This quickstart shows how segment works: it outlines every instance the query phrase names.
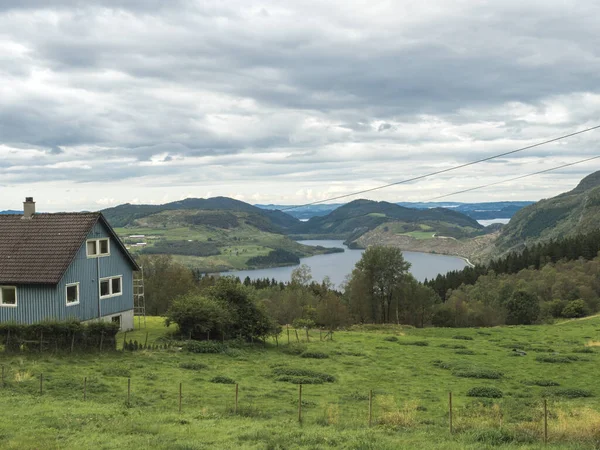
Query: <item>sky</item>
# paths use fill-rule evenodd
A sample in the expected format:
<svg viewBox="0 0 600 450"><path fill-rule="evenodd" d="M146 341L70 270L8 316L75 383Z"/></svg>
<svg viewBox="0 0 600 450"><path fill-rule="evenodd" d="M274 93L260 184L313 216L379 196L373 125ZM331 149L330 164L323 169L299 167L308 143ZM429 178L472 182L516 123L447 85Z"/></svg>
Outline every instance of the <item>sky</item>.
<svg viewBox="0 0 600 450"><path fill-rule="evenodd" d="M20 209L25 196L34 196L40 211L96 210L124 203L164 203L190 197L230 196L250 203L299 204L326 199L436 171L600 124L600 1L398 1L328 0L276 1L100 0L94 1L0 0L0 209ZM541 170L599 154L600 129L576 137L439 176L358 196L385 201L426 201L440 195ZM444 199L458 201L538 200L572 189L583 176L600 169L600 160L550 173Z"/></svg>

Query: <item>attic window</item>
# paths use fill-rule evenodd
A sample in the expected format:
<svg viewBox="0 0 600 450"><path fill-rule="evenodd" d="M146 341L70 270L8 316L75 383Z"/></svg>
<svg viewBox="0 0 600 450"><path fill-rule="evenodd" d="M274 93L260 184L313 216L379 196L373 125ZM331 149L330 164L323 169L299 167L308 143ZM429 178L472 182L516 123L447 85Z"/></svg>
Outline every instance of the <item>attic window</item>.
<svg viewBox="0 0 600 450"><path fill-rule="evenodd" d="M16 287L10 286L0 286L0 306L4 306L17 307L17 296Z"/></svg>
<svg viewBox="0 0 600 450"><path fill-rule="evenodd" d="M86 245L87 253L87 257L89 258L93 257L106 256L110 255L110 244L108 238L101 239L96 239L88 240Z"/></svg>

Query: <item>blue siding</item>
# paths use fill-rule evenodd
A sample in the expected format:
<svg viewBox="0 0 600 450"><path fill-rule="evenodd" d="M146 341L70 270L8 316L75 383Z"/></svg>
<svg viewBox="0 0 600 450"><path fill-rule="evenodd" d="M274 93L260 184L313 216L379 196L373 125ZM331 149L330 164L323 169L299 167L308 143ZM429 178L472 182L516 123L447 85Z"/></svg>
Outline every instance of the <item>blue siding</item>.
<svg viewBox="0 0 600 450"><path fill-rule="evenodd" d="M63 320L69 318L74 318L84 321L133 309L133 270L130 262L104 226L99 221L90 232L87 239L110 237L110 256L95 258L87 258L85 241L81 246L75 258L67 270L59 284L55 286L45 286L25 285L17 286L17 307L0 307L0 321L16 321L20 323L32 323L47 319ZM98 273L100 278L115 276L122 276L122 295L99 300L99 290ZM79 282L80 304L66 306L66 285Z"/></svg>

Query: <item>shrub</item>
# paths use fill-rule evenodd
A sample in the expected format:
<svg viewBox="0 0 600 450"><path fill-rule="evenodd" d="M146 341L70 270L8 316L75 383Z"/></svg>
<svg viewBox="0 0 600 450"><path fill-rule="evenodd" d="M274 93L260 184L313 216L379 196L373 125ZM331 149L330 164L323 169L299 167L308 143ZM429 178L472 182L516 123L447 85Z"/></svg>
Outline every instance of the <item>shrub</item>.
<svg viewBox="0 0 600 450"><path fill-rule="evenodd" d="M429 342L427 341L400 341L399 344L404 345L420 346L424 347L425 346L429 346Z"/></svg>
<svg viewBox="0 0 600 450"><path fill-rule="evenodd" d="M456 335L452 337L452 339L461 340L473 340L473 337L462 335Z"/></svg>
<svg viewBox="0 0 600 450"><path fill-rule="evenodd" d="M536 296L525 291L515 291L505 304L507 312L506 319L506 323L510 325L529 325L535 323L540 314L540 306L538 298Z"/></svg>
<svg viewBox="0 0 600 450"><path fill-rule="evenodd" d="M497 388L493 387L485 387L473 387L467 391L467 396L471 397L494 398L502 398L503 394L501 390Z"/></svg>
<svg viewBox="0 0 600 450"><path fill-rule="evenodd" d="M190 341L185 343L184 348L188 351L194 353L214 354L223 353L227 351L228 347L220 342L214 341Z"/></svg>
<svg viewBox="0 0 600 450"><path fill-rule="evenodd" d="M296 319L292 321L292 326L297 329L310 329L315 327L316 325L314 321L310 319Z"/></svg>
<svg viewBox="0 0 600 450"><path fill-rule="evenodd" d="M325 359L329 358L329 355L325 353L319 352L305 352L300 355L303 358L321 359Z"/></svg>
<svg viewBox="0 0 600 450"><path fill-rule="evenodd" d="M584 348L579 348L572 350L574 354L575 353L583 353L587 354L591 353L595 353L595 351L593 348L589 347L582 347Z"/></svg>
<svg viewBox="0 0 600 450"><path fill-rule="evenodd" d="M276 377L276 381L285 381L297 384L320 384L326 382L334 382L336 378L331 375L314 371L307 369L302 369L282 367L273 368L273 373Z"/></svg>
<svg viewBox="0 0 600 450"><path fill-rule="evenodd" d="M456 354L467 355L475 355L476 353L476 352L466 349L462 349L464 350L458 350L454 353Z"/></svg>
<svg viewBox="0 0 600 450"><path fill-rule="evenodd" d="M200 370L208 368L207 364L192 362L184 362L179 364L179 367L183 369L194 370Z"/></svg>
<svg viewBox="0 0 600 450"><path fill-rule="evenodd" d="M550 380L530 380L528 381L524 381L524 384L530 385L534 385L538 386L547 387L559 386L560 384L557 382Z"/></svg>
<svg viewBox="0 0 600 450"><path fill-rule="evenodd" d="M463 378L491 379L499 379L503 377L503 373L498 371L485 369L461 369L463 370L458 370L453 373L453 375Z"/></svg>
<svg viewBox="0 0 600 450"><path fill-rule="evenodd" d="M440 348L444 348L459 349L464 349L468 348L464 345L460 344L446 344L444 343L439 345Z"/></svg>
<svg viewBox="0 0 600 450"><path fill-rule="evenodd" d="M397 342L398 340L399 339L395 336L387 336L383 338L384 341L393 342Z"/></svg>
<svg viewBox="0 0 600 450"><path fill-rule="evenodd" d="M561 312L561 316L567 318L575 318L584 317L589 314L589 310L587 305L584 300L577 300L569 301Z"/></svg>
<svg viewBox="0 0 600 450"><path fill-rule="evenodd" d="M581 359L574 355L541 355L536 357L536 361L540 362L551 363L570 363L574 361L579 361L577 360Z"/></svg>
<svg viewBox="0 0 600 450"><path fill-rule="evenodd" d="M234 384L236 383L235 380L225 376L216 376L209 380L213 383L224 384Z"/></svg>
<svg viewBox="0 0 600 450"><path fill-rule="evenodd" d="M568 388L566 389L558 390L554 392L554 394L561 397L570 398L585 398L593 396L592 392L587 390L575 388Z"/></svg>
<svg viewBox="0 0 600 450"><path fill-rule="evenodd" d="M431 363L436 367L447 370L452 369L453 366L452 363L446 362L439 360L435 360Z"/></svg>

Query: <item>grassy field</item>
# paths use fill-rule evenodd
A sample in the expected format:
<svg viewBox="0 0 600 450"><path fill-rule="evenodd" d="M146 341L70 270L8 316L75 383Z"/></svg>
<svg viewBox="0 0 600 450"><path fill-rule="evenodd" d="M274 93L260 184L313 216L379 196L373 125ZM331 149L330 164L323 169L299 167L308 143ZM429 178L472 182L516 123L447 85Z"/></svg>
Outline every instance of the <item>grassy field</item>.
<svg viewBox="0 0 600 450"><path fill-rule="evenodd" d="M173 449L250 448L255 449L324 448L377 449L419 448L430 449L543 448L543 397L548 398L550 448L582 449L600 446L600 389L597 382L599 365L600 317L554 325L481 329L418 329L394 326L367 326L333 334L333 341L321 341L318 329L311 332L309 343L288 345L285 329L278 342L230 347L221 354L192 354L178 348L78 355L1 354L6 384L0 391L0 445L2 449L148 448ZM147 328L128 333L126 338L140 342L161 343L168 332L160 318L147 318ZM298 370L310 370L322 374L304 373L302 422L298 424L298 385L281 380L284 373L299 375ZM503 398L475 398L467 395L471 388L497 388L503 393ZM448 423L448 394L453 393L454 433L450 435ZM213 382L216 376L218 381L239 383L239 414L234 414L235 385ZM373 390L372 427L368 426L369 390ZM127 379L131 379L131 402L127 404ZM308 383L322 381L326 374L334 377L334 382ZM179 387L182 382L182 410L179 414ZM83 378L87 376L87 393L83 401ZM44 377L43 394L39 393L41 373ZM300 340L306 341L305 330L299 331ZM291 341L296 341L295 330L291 330Z"/></svg>

